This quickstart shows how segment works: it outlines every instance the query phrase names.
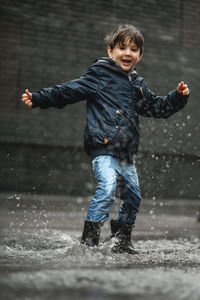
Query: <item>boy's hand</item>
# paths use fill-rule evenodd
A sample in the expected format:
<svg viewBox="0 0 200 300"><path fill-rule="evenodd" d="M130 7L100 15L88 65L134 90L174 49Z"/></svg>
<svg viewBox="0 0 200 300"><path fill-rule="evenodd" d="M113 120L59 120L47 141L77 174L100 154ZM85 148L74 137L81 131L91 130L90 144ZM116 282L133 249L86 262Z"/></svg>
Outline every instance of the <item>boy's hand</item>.
<svg viewBox="0 0 200 300"><path fill-rule="evenodd" d="M187 84L183 84L185 83L182 81L178 84L177 88L177 92L182 94L183 95L189 95L189 90Z"/></svg>
<svg viewBox="0 0 200 300"><path fill-rule="evenodd" d="M27 106L32 107L32 93L30 93L28 89L26 89L24 94L22 94L22 102L26 104Z"/></svg>

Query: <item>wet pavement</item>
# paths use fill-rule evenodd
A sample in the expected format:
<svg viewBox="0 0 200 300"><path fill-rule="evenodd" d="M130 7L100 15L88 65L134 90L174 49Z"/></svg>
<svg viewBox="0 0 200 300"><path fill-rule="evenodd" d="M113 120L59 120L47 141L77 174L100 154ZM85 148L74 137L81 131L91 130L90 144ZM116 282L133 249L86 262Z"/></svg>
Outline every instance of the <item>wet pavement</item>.
<svg viewBox="0 0 200 300"><path fill-rule="evenodd" d="M194 200L143 200L135 228L132 235L132 241L136 247L147 250L148 254L133 255L111 254L112 241L103 244L104 239L110 234L109 224L108 222L103 226L99 248L92 249L80 244L83 225L90 198L45 195L41 196L20 194L0 194L0 299L4 300L53 299L95 299L99 300L108 299L153 299L157 300L172 299L183 299L200 300L200 223L198 219L200 208L200 201ZM117 200L110 217L115 217L120 202Z"/></svg>

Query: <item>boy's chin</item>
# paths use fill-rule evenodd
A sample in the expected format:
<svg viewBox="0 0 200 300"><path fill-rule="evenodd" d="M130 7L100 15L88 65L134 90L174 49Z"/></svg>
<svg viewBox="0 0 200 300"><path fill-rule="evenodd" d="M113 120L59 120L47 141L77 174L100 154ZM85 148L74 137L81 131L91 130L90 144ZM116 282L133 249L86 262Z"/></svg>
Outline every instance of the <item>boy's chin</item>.
<svg viewBox="0 0 200 300"><path fill-rule="evenodd" d="M134 66L129 67L131 66L121 66L121 67L123 70L124 71L128 72L132 70Z"/></svg>

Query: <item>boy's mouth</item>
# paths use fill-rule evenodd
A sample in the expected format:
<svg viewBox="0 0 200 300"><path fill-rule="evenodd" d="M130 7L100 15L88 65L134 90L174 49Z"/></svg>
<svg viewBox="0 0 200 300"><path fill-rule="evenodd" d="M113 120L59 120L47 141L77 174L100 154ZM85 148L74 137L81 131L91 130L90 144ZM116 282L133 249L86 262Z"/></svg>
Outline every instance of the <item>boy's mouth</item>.
<svg viewBox="0 0 200 300"><path fill-rule="evenodd" d="M129 65L132 61L133 60L127 59L122 59L122 63L125 65Z"/></svg>

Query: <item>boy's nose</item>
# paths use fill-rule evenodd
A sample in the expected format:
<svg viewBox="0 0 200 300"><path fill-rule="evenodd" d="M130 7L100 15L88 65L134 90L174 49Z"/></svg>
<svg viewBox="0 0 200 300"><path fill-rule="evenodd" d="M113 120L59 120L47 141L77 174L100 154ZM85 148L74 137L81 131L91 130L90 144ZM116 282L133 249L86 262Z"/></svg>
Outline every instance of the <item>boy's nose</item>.
<svg viewBox="0 0 200 300"><path fill-rule="evenodd" d="M126 55L131 55L131 50L130 49L126 49L125 54Z"/></svg>

